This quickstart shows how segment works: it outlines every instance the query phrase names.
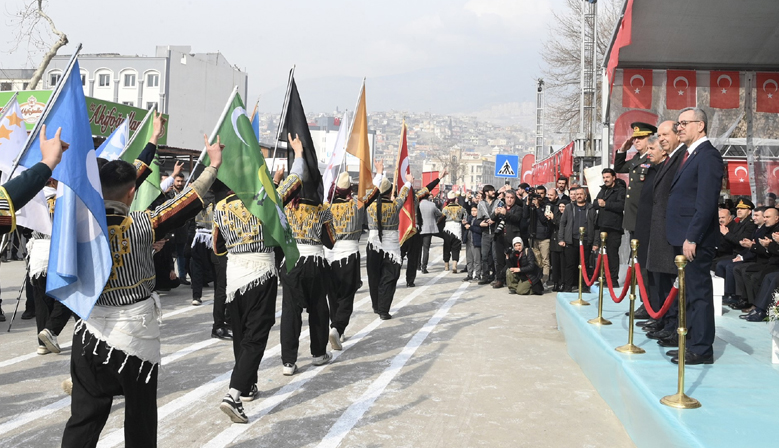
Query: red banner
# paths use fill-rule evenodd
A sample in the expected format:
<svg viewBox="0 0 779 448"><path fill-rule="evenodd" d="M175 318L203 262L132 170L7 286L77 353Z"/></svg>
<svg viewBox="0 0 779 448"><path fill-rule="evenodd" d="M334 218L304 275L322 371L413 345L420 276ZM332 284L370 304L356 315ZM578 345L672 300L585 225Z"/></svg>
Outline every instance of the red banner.
<svg viewBox="0 0 779 448"><path fill-rule="evenodd" d="M652 103L652 84L653 80L652 70L637 70L625 69L623 72L623 92L622 105L626 108L651 109Z"/></svg>
<svg viewBox="0 0 779 448"><path fill-rule="evenodd" d="M525 171L524 167L525 159L523 159L523 181L532 185L553 183L562 175L569 177L573 174L573 156L574 144L572 141L570 144L554 153L547 158L537 163L532 166L532 182L525 180ZM524 156L527 158L532 156Z"/></svg>
<svg viewBox="0 0 779 448"><path fill-rule="evenodd" d="M535 156L532 154L526 154L522 160L521 166L520 183L527 183L532 185L534 183L533 176L533 167L535 160Z"/></svg>
<svg viewBox="0 0 779 448"><path fill-rule="evenodd" d="M427 185L439 176L439 171L431 171L429 172L422 172L422 181L423 185ZM438 185L430 192L432 197L438 195L440 190Z"/></svg>
<svg viewBox="0 0 779 448"><path fill-rule="evenodd" d="M416 233L416 221L415 196L412 188L407 197L399 214L399 242L401 246L405 241ZM405 122L403 122L400 142L395 184L396 188L400 183L404 183L406 176L410 171L406 133L406 127Z"/></svg>
<svg viewBox="0 0 779 448"><path fill-rule="evenodd" d="M739 72L728 72L712 71L710 74L710 105L712 108L727 109L735 109L740 107L740 79Z"/></svg>
<svg viewBox="0 0 779 448"><path fill-rule="evenodd" d="M735 161L731 160L727 162L728 168L728 176L730 193L735 196L742 195L751 195L749 180L748 170L746 161Z"/></svg>
<svg viewBox="0 0 779 448"><path fill-rule="evenodd" d="M612 47L607 66L607 74L609 82L609 93L612 93L612 89L615 76L615 71L618 64L620 49L631 44L632 42L632 12L633 0L628 0L622 19L620 22L616 38Z"/></svg>
<svg viewBox="0 0 779 448"><path fill-rule="evenodd" d="M697 83L695 71L681 70L668 70L666 74L667 75L666 90L666 108L672 110L680 110L688 107L692 107L696 106L696 89Z"/></svg>
<svg viewBox="0 0 779 448"><path fill-rule="evenodd" d="M768 184L768 190L775 193L779 192L779 162L766 162L766 173Z"/></svg>
<svg viewBox="0 0 779 448"><path fill-rule="evenodd" d="M757 91L757 104L756 108L757 112L774 113L779 113L779 73L757 73L757 83L756 87Z"/></svg>

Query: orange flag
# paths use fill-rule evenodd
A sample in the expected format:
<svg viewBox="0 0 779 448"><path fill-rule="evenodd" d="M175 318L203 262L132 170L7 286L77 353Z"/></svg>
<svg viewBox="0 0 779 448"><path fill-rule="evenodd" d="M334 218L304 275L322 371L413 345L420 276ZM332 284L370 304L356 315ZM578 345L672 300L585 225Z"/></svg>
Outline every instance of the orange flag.
<svg viewBox="0 0 779 448"><path fill-rule="evenodd" d="M372 162L369 144L367 112L365 93L365 83L364 80L354 119L352 130L347 143L346 151L361 160L359 178L358 197L362 199L372 185Z"/></svg>

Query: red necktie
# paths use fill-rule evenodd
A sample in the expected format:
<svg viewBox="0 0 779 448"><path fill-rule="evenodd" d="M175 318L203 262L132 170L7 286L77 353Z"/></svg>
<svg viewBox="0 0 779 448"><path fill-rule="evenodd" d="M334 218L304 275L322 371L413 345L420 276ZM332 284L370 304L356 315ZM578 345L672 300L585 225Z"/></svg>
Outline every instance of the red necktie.
<svg viewBox="0 0 779 448"><path fill-rule="evenodd" d="M685 151L680 167L684 165L689 156L689 152L687 151Z"/></svg>

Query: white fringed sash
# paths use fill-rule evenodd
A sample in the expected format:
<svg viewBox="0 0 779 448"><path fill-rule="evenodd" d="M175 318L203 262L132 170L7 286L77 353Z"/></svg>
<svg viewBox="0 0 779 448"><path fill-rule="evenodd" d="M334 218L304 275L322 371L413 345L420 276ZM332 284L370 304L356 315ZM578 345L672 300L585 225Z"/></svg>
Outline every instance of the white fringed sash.
<svg viewBox="0 0 779 448"><path fill-rule="evenodd" d="M335 242L333 249L325 249L325 255L327 260L331 263L341 260L345 260L351 255L359 252L359 240L339 240Z"/></svg>
<svg viewBox="0 0 779 448"><path fill-rule="evenodd" d="M451 221L447 221L444 226L444 231L449 232L459 240L462 241L462 226L460 222Z"/></svg>
<svg viewBox="0 0 779 448"><path fill-rule="evenodd" d="M275 255L272 251L268 253L254 253L228 254L226 292L227 294L226 303L231 302L237 293L243 293L252 288L261 284L271 277L277 276L277 272L275 264Z"/></svg>
<svg viewBox="0 0 779 448"><path fill-rule="evenodd" d="M42 275L46 275L50 252L51 239L36 239L38 238L28 241L27 246L29 257L29 275L32 280Z"/></svg>
<svg viewBox="0 0 779 448"><path fill-rule="evenodd" d="M384 230L381 241L379 239L378 230L369 230L368 243L374 250L388 253L393 262L400 264L401 260L399 238L399 232L396 230Z"/></svg>

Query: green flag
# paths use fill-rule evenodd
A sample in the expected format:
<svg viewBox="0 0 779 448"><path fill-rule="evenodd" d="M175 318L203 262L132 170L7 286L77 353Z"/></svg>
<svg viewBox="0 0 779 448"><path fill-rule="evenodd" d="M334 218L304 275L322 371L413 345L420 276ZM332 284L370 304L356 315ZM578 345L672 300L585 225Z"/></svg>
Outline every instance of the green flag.
<svg viewBox="0 0 779 448"><path fill-rule="evenodd" d="M132 140L120 157L123 160L132 163L137 159L153 135L154 130L153 128L155 108L148 111L148 112L141 125L134 135Z"/></svg>
<svg viewBox="0 0 779 448"><path fill-rule="evenodd" d="M232 190L252 214L261 220L266 246L280 246L285 253L287 270L291 270L300 256L283 210L283 204L276 189L241 99L236 92L234 97L217 127L217 133L224 148L222 156L223 161L218 173L218 178ZM205 166L211 164L207 154L203 161Z"/></svg>
<svg viewBox="0 0 779 448"><path fill-rule="evenodd" d="M137 191L131 206L131 211L139 211L146 210L161 193L160 187L161 177L160 169L161 167L161 162L158 155L156 155L150 166L151 171Z"/></svg>

